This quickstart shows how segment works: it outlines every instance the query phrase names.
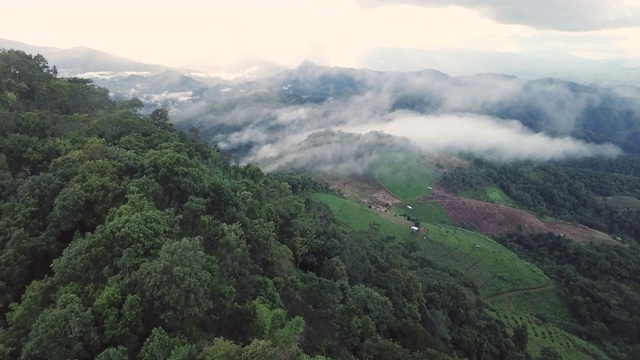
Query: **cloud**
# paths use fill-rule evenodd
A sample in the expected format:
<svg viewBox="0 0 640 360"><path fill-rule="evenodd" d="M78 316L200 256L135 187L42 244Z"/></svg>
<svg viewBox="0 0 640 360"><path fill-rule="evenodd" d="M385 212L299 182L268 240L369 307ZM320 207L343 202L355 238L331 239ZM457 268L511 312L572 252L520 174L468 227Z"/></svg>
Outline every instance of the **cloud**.
<svg viewBox="0 0 640 360"><path fill-rule="evenodd" d="M598 155L611 156L618 156L621 152L617 147L610 144L598 145L589 143L569 137L555 138L543 133L534 133L517 120L507 121L477 114L453 113L434 116L428 116L404 111L396 113L389 114L390 120L383 123L366 124L340 129L347 132L364 133L374 130L409 139L424 151L431 152L468 152L486 154L502 160L532 159L537 160L553 160L571 157L582 157Z"/></svg>
<svg viewBox="0 0 640 360"><path fill-rule="evenodd" d="M596 89L550 79L529 81L510 76L489 74L466 77L451 77L435 71L424 71L412 73L386 73L362 70L317 67L307 64L299 69L278 77L273 82L255 83L234 88L227 93L239 95L217 103L204 112L200 108L189 117L213 137L212 142L240 156L242 162L259 162L269 171L285 166L331 169L338 172L360 172L381 153L370 150L379 145L386 151L406 152L416 148L423 152L468 152L487 155L500 160L530 159L547 160L600 155L615 156L622 152L614 145L589 143L569 136L593 109L599 109L600 103L612 95L604 95ZM607 100L606 106L624 107L625 114L639 113L640 108L633 108L625 102L618 103ZM322 132L328 130L344 132L333 138ZM356 134L361 137L348 136L344 134Z"/></svg>
<svg viewBox="0 0 640 360"><path fill-rule="evenodd" d="M425 153L454 153L466 152L488 156L498 161L529 160L543 161L586 157L599 155L613 157L621 154L620 149L610 144L592 144L569 137L556 138L545 134L533 132L517 121L507 121L477 114L453 113L431 116L405 111L398 111L379 118L371 118L367 121L345 126L335 126L318 132L293 134L282 141L266 144L257 148L251 157L250 161L260 163L269 171L285 168L305 168L340 174L364 173L370 163L390 154L405 155L418 150Z"/></svg>
<svg viewBox="0 0 640 360"><path fill-rule="evenodd" d="M526 1L498 0L357 0L360 5L366 7L375 7L392 4L407 4L428 7L436 7L459 6L474 9L484 16L500 23L525 25L537 29L556 30L576 32L615 28L633 27L640 26L640 7L630 1L620 0L548 0Z"/></svg>

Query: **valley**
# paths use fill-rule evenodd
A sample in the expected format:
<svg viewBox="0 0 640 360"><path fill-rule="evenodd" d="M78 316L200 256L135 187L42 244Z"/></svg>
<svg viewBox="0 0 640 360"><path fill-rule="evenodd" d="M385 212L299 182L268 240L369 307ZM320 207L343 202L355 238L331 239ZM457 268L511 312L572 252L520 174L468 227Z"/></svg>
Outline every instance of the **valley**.
<svg viewBox="0 0 640 360"><path fill-rule="evenodd" d="M0 181L0 358L126 358L335 359L630 359L640 350L640 240L639 99L635 93L553 79L526 80L494 73L454 77L435 71L386 73L369 70L319 66L309 62L265 78L244 82L203 85L169 70L158 76L115 78L103 83L58 75L42 57L3 48L0 57ZM199 88L198 99L157 102L113 95L132 89L173 88L192 94Z"/></svg>

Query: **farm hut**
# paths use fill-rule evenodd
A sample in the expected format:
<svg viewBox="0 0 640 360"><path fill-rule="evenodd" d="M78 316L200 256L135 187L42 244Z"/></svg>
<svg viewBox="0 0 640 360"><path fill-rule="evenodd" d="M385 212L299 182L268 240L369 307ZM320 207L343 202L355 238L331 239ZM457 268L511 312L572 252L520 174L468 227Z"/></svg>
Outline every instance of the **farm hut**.
<svg viewBox="0 0 640 360"><path fill-rule="evenodd" d="M410 207L408 204L407 208L411 210L412 209L413 209L411 205Z"/></svg>
<svg viewBox="0 0 640 360"><path fill-rule="evenodd" d="M411 229L412 233L416 233L419 229L418 227L414 226L412 226Z"/></svg>

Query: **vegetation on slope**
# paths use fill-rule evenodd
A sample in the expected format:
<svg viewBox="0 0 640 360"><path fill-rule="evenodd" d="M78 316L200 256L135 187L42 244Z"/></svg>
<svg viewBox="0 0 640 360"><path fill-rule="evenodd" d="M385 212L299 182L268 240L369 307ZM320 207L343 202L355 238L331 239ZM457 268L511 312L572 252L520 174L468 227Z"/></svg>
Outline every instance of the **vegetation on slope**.
<svg viewBox="0 0 640 360"><path fill-rule="evenodd" d="M520 234L515 236L500 236L497 240L512 250L536 263L559 283L576 322L565 322L562 327L583 338L605 347L614 354L624 351L628 354L640 354L640 290L640 281L637 275L640 270L640 250L634 245L624 247L599 244L578 245L563 237L550 234L525 235Z"/></svg>
<svg viewBox="0 0 640 360"><path fill-rule="evenodd" d="M187 134L174 130L162 108L145 117L138 114L139 101L115 102L108 98L108 92L86 80L58 78L44 59L13 50L0 50L0 243L0 357L30 359L135 359L277 359L334 358L338 359L523 358L525 348L510 335L504 322L491 314L458 274L413 256L416 250L398 243L377 228L354 232L340 224L326 206L304 198L303 193L321 190L324 186L300 175L265 175L256 165L234 166L227 155L198 141L196 130Z"/></svg>
<svg viewBox="0 0 640 360"><path fill-rule="evenodd" d="M638 354L640 323L638 315L640 292L637 276L640 249L637 242L640 234L640 212L632 207L630 200L639 198L640 179L635 173L635 165L623 158L618 160L610 159L612 164L606 165L605 161L581 161L569 166L562 164L519 162L508 164L501 164L478 160L474 161L472 167L456 170L444 176L442 184L455 191L479 194L487 186L495 186L516 202L518 206L535 212L540 216L550 216L562 220L580 223L620 237L626 242L626 246L592 243L583 246L572 242L565 235L519 233L499 236L498 241L520 255L526 257L539 266L560 285L561 294L571 310L573 320L560 325L566 330L600 345L613 357L624 357L621 353ZM609 173L614 169L627 174ZM626 207L620 207L623 199Z"/></svg>
<svg viewBox="0 0 640 360"><path fill-rule="evenodd" d="M433 279L456 278L467 288L492 306L485 315L501 319L507 326L517 347L522 335L527 339L522 346L530 354L540 358L556 354L567 359L607 359L607 355L595 345L582 339L582 334L572 334L567 324L578 324L573 318L566 301L559 293L557 286L537 267L521 259L508 249L487 237L456 227L427 223L424 232L411 233L408 228L410 224L399 224L391 218L353 201L325 193L315 193L313 198L327 204L337 216L339 222L367 234L370 228L385 234L395 234L393 240L407 249L411 249L410 256L412 260L428 268L433 268L441 270L430 274ZM619 349L614 352L620 355Z"/></svg>

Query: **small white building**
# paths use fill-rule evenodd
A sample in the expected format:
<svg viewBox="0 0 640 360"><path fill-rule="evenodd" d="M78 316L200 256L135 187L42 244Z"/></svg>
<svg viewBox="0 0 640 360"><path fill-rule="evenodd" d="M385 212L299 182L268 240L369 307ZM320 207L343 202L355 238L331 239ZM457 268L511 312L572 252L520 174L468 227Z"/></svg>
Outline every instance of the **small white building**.
<svg viewBox="0 0 640 360"><path fill-rule="evenodd" d="M413 209L411 206L407 205L407 208L411 210L412 209Z"/></svg>
<svg viewBox="0 0 640 360"><path fill-rule="evenodd" d="M414 226L412 226L411 229L412 233L416 233L419 229L418 227Z"/></svg>

